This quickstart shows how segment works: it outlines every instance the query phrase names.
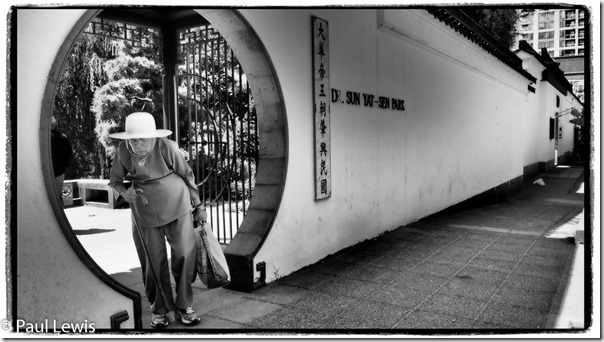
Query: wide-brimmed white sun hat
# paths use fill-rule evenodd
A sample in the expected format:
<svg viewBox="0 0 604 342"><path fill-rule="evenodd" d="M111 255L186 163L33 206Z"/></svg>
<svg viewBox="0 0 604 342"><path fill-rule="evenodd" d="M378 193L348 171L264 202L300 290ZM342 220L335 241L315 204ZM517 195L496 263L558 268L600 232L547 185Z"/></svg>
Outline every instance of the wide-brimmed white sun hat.
<svg viewBox="0 0 604 342"><path fill-rule="evenodd" d="M127 116L125 124L125 132L109 134L109 137L119 139L153 138L161 137L165 137L173 133L172 131L163 129L156 129L156 126L154 118L150 113L144 112L136 112Z"/></svg>

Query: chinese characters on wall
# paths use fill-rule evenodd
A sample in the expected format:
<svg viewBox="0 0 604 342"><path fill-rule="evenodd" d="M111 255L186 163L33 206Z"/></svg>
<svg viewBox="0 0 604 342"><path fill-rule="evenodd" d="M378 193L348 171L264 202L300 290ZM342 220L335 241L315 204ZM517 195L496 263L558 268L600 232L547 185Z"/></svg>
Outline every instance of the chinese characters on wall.
<svg viewBox="0 0 604 342"><path fill-rule="evenodd" d="M331 194L331 159L330 126L330 112L329 53L329 47L328 24L326 21L316 17L312 17L313 49L312 54L313 66L314 130L315 182L315 200L329 198Z"/></svg>

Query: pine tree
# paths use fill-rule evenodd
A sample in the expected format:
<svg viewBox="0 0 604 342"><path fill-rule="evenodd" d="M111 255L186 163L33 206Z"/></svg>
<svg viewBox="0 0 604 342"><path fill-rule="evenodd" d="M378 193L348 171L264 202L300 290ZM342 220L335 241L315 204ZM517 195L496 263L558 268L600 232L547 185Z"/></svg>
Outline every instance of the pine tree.
<svg viewBox="0 0 604 342"><path fill-rule="evenodd" d="M517 10L512 8L475 8L464 8L463 12L465 13L473 20L491 34L494 38L505 46L511 48L514 44L517 33L517 23L519 19L519 14Z"/></svg>
<svg viewBox="0 0 604 342"><path fill-rule="evenodd" d="M158 118L162 117L161 75L156 42L157 36L149 35L144 43L138 44L113 37L110 33L124 23L110 23L105 28L105 35L102 30L94 34L83 33L77 39L64 67L57 89L52 115L57 119L58 129L70 138L74 151L74 158L66 174L66 179L81 178L108 178L110 163L117 142L106 136L112 132L124 129L125 116L134 111L148 111Z"/></svg>

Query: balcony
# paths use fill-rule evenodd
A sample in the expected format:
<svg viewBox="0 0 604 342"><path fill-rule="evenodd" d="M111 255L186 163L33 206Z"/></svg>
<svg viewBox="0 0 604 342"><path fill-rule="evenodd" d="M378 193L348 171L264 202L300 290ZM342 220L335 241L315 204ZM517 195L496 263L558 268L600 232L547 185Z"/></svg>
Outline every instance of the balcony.
<svg viewBox="0 0 604 342"><path fill-rule="evenodd" d="M560 56L574 56L576 55L575 50L564 50L560 51Z"/></svg>

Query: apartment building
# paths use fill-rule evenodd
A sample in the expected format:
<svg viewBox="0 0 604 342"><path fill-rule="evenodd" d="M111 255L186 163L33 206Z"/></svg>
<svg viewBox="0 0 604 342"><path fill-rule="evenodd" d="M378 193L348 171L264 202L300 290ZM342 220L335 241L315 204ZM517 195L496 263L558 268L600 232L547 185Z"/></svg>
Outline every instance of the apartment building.
<svg viewBox="0 0 604 342"><path fill-rule="evenodd" d="M520 39L528 42L535 50L539 51L545 47L552 58L572 56L584 55L585 51L585 25L584 11L579 9L536 9L534 10L522 10L520 13L519 32L521 36Z"/></svg>
<svg viewBox="0 0 604 342"><path fill-rule="evenodd" d="M560 67L573 87L573 91L582 102L584 98L584 71L585 45L585 13L583 9L571 8L573 9L543 9L521 10L518 28L519 35L518 40L524 40L536 51L546 50L553 59L560 63Z"/></svg>

